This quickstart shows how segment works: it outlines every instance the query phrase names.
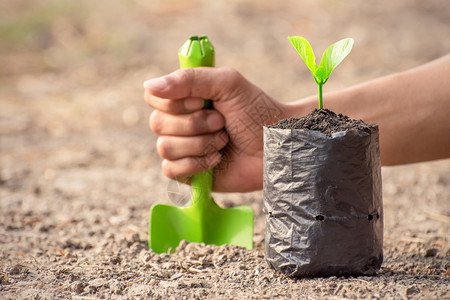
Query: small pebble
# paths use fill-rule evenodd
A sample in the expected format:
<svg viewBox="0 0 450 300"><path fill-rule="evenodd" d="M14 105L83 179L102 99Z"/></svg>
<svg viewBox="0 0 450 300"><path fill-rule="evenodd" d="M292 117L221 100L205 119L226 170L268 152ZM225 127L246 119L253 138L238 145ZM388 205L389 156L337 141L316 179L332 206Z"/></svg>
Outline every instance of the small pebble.
<svg viewBox="0 0 450 300"><path fill-rule="evenodd" d="M136 243L140 242L140 238L138 233L134 233L134 235L133 233L130 240L132 241L130 242Z"/></svg>
<svg viewBox="0 0 450 300"><path fill-rule="evenodd" d="M23 268L23 266L19 264L14 265L10 270L9 273L11 275L16 275L20 274Z"/></svg>
<svg viewBox="0 0 450 300"><path fill-rule="evenodd" d="M181 273L176 273L169 278L172 280L176 280L183 276L183 274Z"/></svg>
<svg viewBox="0 0 450 300"><path fill-rule="evenodd" d="M425 254L424 257L434 257L436 256L438 251L436 250L438 249L432 248L428 249L427 249Z"/></svg>
<svg viewBox="0 0 450 300"><path fill-rule="evenodd" d="M122 283L118 281L115 281L110 284L110 289L113 293L118 294L122 294L122 291L125 287L126 286Z"/></svg>
<svg viewBox="0 0 450 300"><path fill-rule="evenodd" d="M110 258L110 262L115 265L120 264L121 260L122 259L118 256L114 256Z"/></svg>
<svg viewBox="0 0 450 300"><path fill-rule="evenodd" d="M140 252L139 256L142 262L146 263L151 260L152 256L150 252L148 250L144 249Z"/></svg>
<svg viewBox="0 0 450 300"><path fill-rule="evenodd" d="M85 285L84 283L80 281L75 281L77 282L74 282L71 286L72 291L78 294L82 294L80 293L84 292Z"/></svg>
<svg viewBox="0 0 450 300"><path fill-rule="evenodd" d="M408 297L418 293L421 291L415 286L410 286L412 287L407 288L406 292L406 296Z"/></svg>

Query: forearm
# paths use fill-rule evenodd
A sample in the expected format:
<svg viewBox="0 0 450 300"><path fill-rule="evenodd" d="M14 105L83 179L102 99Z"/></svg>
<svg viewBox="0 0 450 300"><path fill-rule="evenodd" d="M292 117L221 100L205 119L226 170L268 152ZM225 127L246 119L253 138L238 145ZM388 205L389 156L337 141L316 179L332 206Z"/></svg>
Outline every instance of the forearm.
<svg viewBox="0 0 450 300"><path fill-rule="evenodd" d="M450 55L423 66L412 70L380 78L340 91L324 95L324 107L339 113L345 114L352 118L365 120L365 122L378 124L380 129L380 140L381 160L383 165L395 165L450 157L450 86L448 79L450 72ZM300 116L306 114L317 107L317 97L311 97L287 105L286 111L289 117Z"/></svg>

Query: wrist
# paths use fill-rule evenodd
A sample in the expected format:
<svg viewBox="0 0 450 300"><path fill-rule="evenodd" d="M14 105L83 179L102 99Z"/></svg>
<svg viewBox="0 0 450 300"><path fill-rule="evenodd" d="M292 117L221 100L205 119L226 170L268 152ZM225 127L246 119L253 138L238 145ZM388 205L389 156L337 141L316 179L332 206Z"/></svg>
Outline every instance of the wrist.
<svg viewBox="0 0 450 300"><path fill-rule="evenodd" d="M295 101L296 102L281 103L280 106L283 112L283 118L298 118L303 116L309 113L319 106L317 106L318 100L317 96L313 96L311 97L303 98L303 99Z"/></svg>

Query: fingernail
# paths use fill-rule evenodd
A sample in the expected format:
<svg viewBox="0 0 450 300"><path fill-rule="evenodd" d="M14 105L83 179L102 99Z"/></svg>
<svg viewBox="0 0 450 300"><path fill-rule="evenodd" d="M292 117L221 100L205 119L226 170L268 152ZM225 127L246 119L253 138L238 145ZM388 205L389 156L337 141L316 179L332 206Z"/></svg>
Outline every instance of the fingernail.
<svg viewBox="0 0 450 300"><path fill-rule="evenodd" d="M149 89L153 91L160 91L165 89L167 85L166 81L163 76L159 78L153 79L144 82L144 87L145 89Z"/></svg>

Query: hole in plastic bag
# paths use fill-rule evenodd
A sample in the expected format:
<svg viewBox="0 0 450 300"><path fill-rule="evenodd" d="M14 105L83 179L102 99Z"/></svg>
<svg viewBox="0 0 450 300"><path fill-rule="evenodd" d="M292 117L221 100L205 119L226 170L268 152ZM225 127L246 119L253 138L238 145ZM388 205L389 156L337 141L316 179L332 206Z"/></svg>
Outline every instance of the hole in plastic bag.
<svg viewBox="0 0 450 300"><path fill-rule="evenodd" d="M370 221L373 220L373 217L370 213L368 216L368 220Z"/></svg>
<svg viewBox="0 0 450 300"><path fill-rule="evenodd" d="M319 221L323 221L325 219L324 216L320 215L318 215L314 218Z"/></svg>

